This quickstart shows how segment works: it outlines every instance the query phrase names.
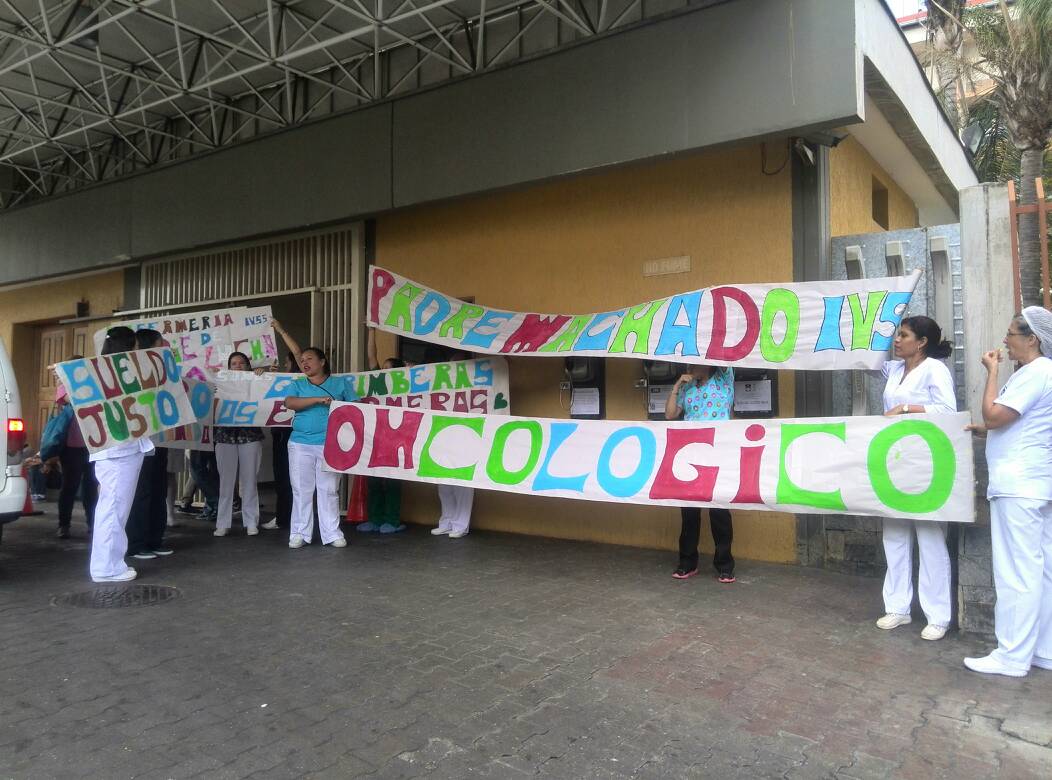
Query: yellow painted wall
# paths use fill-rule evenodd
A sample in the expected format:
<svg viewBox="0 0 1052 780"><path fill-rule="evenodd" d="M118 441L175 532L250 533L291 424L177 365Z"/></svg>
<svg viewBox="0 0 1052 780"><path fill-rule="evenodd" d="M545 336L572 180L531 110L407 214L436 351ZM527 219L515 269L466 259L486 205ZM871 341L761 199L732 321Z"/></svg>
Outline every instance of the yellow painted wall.
<svg viewBox="0 0 1052 780"><path fill-rule="evenodd" d="M875 232L883 232L884 228L873 220L872 203L872 178L876 178L888 189L888 230L895 230L919 226L916 205L903 190L854 137L849 136L830 151L830 225L832 237Z"/></svg>
<svg viewBox="0 0 1052 780"><path fill-rule="evenodd" d="M775 177L762 174L759 145L698 155L564 180L525 189L403 211L377 219L376 262L442 291L502 309L567 313L602 311L715 284L792 280L791 183L788 166ZM473 525L481 528L676 550L680 519L677 509L587 502L477 491ZM563 378L562 358L510 358L512 407L515 414L567 418L567 397L560 406L559 381ZM735 512L735 555L774 561L795 561L795 518L785 513ZM642 374L640 361L614 358L606 362L607 418L637 420L646 418L643 392L631 386ZM405 484L404 515L407 520L434 524L438 515L438 499L432 486ZM641 265L647 260L682 255L693 258L690 273L643 278ZM781 415L793 415L792 372L779 374ZM379 333L378 344L381 359L394 353L394 337ZM711 551L711 537L702 533L703 546Z"/></svg>
<svg viewBox="0 0 1052 780"><path fill-rule="evenodd" d="M24 413L31 421L30 410L35 406L38 386L38 327L76 316L77 302L86 299L93 314L107 313L122 307L124 294L123 270L7 289L0 289L0 335L10 353L20 391ZM38 431L31 431L32 436L40 435ZM102 327L103 321L96 326Z"/></svg>

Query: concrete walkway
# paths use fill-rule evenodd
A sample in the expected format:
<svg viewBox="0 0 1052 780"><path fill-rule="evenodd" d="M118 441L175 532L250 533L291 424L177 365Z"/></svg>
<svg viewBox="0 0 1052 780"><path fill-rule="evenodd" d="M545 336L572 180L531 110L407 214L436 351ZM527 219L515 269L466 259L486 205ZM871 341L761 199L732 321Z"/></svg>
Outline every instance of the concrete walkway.
<svg viewBox="0 0 1052 780"><path fill-rule="evenodd" d="M0 777L180 778L425 777L680 778L1046 778L1052 776L1052 673L1035 669L1027 679L985 678L963 669L961 657L986 650L986 641L952 635L935 644L919 639L922 619L888 634L872 626L881 609L879 581L741 560L737 585L720 585L705 575L680 583L670 578L675 561L669 553L479 532L460 540L432 537L420 528L389 537L348 533L350 547L289 550L280 532L213 539L210 526L192 521L172 534L175 556L135 564L142 583L175 586L181 598L154 606L91 610L53 603L64 594L90 589L83 524L75 522L73 540L55 540L53 516L10 524L0 545Z"/></svg>

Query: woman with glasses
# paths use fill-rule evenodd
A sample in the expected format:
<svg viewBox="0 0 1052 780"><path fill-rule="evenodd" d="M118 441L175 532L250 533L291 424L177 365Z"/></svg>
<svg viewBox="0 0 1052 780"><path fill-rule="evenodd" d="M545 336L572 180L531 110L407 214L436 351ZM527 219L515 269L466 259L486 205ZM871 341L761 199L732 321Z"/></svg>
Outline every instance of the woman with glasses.
<svg viewBox="0 0 1052 780"><path fill-rule="evenodd" d="M983 424L968 428L987 435L986 450L989 478L987 494L990 506L994 585L996 590L995 629L998 646L988 656L963 659L966 667L978 673L1025 677L1032 666L1052 670L1052 359L1052 313L1040 307L1027 307L1011 321L1004 340L1009 359L1018 365L1006 384L998 391L998 368L1002 358L1000 350L986 351L981 360L988 373L982 401Z"/></svg>

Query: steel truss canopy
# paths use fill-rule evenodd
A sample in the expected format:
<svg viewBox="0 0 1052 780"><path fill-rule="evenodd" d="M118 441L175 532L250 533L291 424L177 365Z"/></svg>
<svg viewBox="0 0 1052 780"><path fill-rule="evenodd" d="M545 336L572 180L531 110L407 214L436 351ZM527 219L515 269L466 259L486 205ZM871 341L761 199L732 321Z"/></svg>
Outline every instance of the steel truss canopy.
<svg viewBox="0 0 1052 780"><path fill-rule="evenodd" d="M701 0L255 0L0 0L0 209L10 207L244 141L250 138L501 66L636 23L647 17L714 3Z"/></svg>

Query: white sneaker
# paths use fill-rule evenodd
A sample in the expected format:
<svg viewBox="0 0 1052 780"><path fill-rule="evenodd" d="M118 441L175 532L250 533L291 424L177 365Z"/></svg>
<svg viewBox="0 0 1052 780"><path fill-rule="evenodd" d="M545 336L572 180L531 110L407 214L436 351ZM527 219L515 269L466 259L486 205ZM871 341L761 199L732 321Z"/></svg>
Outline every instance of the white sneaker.
<svg viewBox="0 0 1052 780"><path fill-rule="evenodd" d="M133 568L129 567L122 574L105 577L92 577L93 581L98 583L105 582L123 582L132 580L137 577L137 571Z"/></svg>
<svg viewBox="0 0 1052 780"><path fill-rule="evenodd" d="M289 540L288 547L293 549L300 548L305 546L306 542L302 536L296 535L292 535Z"/></svg>
<svg viewBox="0 0 1052 780"><path fill-rule="evenodd" d="M997 674L1012 677L1026 677L1028 672L1008 667L998 660L989 655L981 658L963 658L964 665L969 669L976 672L986 674Z"/></svg>
<svg viewBox="0 0 1052 780"><path fill-rule="evenodd" d="M876 621L877 628L888 630L911 623L913 619L908 615L903 615L892 613L888 613Z"/></svg>
<svg viewBox="0 0 1052 780"><path fill-rule="evenodd" d="M468 535L469 531L464 529L463 531L449 532L449 538L453 539L457 539L462 538L467 535Z"/></svg>
<svg viewBox="0 0 1052 780"><path fill-rule="evenodd" d="M218 528L213 532L213 536L218 537L225 537L228 533L228 529L222 528Z"/></svg>
<svg viewBox="0 0 1052 780"><path fill-rule="evenodd" d="M276 530L279 528L276 517L261 526L264 530Z"/></svg>
<svg viewBox="0 0 1052 780"><path fill-rule="evenodd" d="M1031 662L1032 667L1036 667L1047 670L1052 670L1052 658L1045 658L1034 655Z"/></svg>
<svg viewBox="0 0 1052 780"><path fill-rule="evenodd" d="M445 527L440 526L431 530L430 534L437 536L448 534L450 534L450 529Z"/></svg>
<svg viewBox="0 0 1052 780"><path fill-rule="evenodd" d="M942 639L945 635L947 631L947 627L932 624L928 624L921 632L921 638L925 640L936 641Z"/></svg>
<svg viewBox="0 0 1052 780"><path fill-rule="evenodd" d="M258 527L249 527L245 529L248 536L255 536L259 534L259 530Z"/></svg>
<svg viewBox="0 0 1052 780"><path fill-rule="evenodd" d="M347 546L347 542L346 539L341 537L329 543L329 546L336 548L343 548Z"/></svg>

